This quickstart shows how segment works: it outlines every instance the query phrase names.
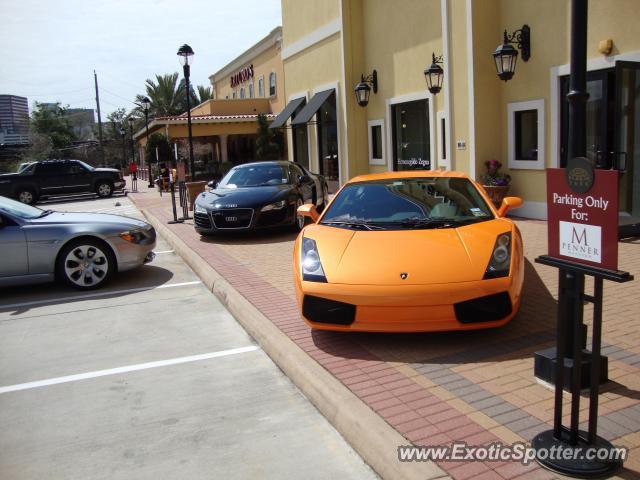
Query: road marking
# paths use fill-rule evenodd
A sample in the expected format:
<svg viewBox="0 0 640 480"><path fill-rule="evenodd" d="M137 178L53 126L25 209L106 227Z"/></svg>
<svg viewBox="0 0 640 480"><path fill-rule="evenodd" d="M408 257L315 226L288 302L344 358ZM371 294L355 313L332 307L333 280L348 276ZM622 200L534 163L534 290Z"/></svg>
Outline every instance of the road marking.
<svg viewBox="0 0 640 480"><path fill-rule="evenodd" d="M58 297L53 299L32 301L12 304L0 304L0 310L55 303L60 303L68 301L81 300L116 295L160 289L172 288L202 284L202 281L189 281L191 282L186 282L167 284L151 287L145 287L117 290L107 291L96 293L66 297Z"/></svg>
<svg viewBox="0 0 640 480"><path fill-rule="evenodd" d="M153 253L157 254L155 255L162 254L174 253L174 250L168 250L164 251L157 251Z"/></svg>
<svg viewBox="0 0 640 480"><path fill-rule="evenodd" d="M95 371L31 382L0 387L0 394L25 390L94 378L161 367L206 360L221 357L246 353L259 350L259 346L247 346L221 351L151 362Z"/></svg>

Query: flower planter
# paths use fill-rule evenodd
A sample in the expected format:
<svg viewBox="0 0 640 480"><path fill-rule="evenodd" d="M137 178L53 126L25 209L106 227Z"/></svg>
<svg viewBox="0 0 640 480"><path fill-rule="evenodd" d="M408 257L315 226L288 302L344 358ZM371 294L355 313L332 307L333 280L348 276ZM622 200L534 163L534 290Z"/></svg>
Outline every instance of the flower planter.
<svg viewBox="0 0 640 480"><path fill-rule="evenodd" d="M487 193L496 208L500 208L502 201L508 193L510 189L509 185L504 186L488 185L483 185L483 187Z"/></svg>

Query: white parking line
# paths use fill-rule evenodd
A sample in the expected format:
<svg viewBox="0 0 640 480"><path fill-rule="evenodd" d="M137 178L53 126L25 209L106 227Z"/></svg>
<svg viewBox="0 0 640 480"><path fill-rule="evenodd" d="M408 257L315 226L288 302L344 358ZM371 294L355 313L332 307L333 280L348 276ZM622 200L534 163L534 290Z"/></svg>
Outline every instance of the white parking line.
<svg viewBox="0 0 640 480"><path fill-rule="evenodd" d="M220 357L250 352L258 350L259 346L247 346L221 351L151 362L89 372L37 381L0 387L0 394L60 384L82 380L118 374L185 363L189 363L204 360Z"/></svg>
<svg viewBox="0 0 640 480"><path fill-rule="evenodd" d="M153 252L157 255L162 254L174 253L174 250L167 250L165 251L157 251Z"/></svg>
<svg viewBox="0 0 640 480"><path fill-rule="evenodd" d="M109 296L153 290L158 289L173 288L201 284L201 281L191 281L189 282L184 282L171 284L167 284L151 287L145 287L117 290L107 291L96 293L66 297L58 297L46 300L41 300L12 304L0 304L0 310L25 307L70 301L79 300Z"/></svg>

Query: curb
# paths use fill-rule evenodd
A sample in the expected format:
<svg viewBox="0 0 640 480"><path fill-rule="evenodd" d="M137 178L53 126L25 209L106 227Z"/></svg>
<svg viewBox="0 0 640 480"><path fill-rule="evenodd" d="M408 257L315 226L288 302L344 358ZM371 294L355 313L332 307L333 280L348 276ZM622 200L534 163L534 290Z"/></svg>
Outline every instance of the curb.
<svg viewBox="0 0 640 480"><path fill-rule="evenodd" d="M410 443L338 380L308 355L281 331L248 300L235 289L212 267L174 233L145 208L139 208L143 214L161 236L171 245L174 250L200 278L205 286L214 293L246 331L251 335L264 351L357 452L383 479L416 480L451 478L433 462L399 462L397 455L398 446Z"/></svg>

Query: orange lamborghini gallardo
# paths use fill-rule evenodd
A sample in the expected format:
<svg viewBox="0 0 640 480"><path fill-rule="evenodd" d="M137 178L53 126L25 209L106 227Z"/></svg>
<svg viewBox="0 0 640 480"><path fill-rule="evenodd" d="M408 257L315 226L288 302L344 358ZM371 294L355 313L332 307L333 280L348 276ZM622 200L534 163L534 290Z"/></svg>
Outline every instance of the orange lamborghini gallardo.
<svg viewBox="0 0 640 480"><path fill-rule="evenodd" d="M507 210L523 205L520 198L506 197L497 211L481 186L463 174L454 172L408 171L359 176L346 183L320 215L311 204L298 208L299 215L310 217L313 223L303 229L295 242L293 264L297 297L303 318L313 329L382 332L417 332L478 329L502 326L511 320L519 308L524 272L522 238L516 225L505 217Z"/></svg>

